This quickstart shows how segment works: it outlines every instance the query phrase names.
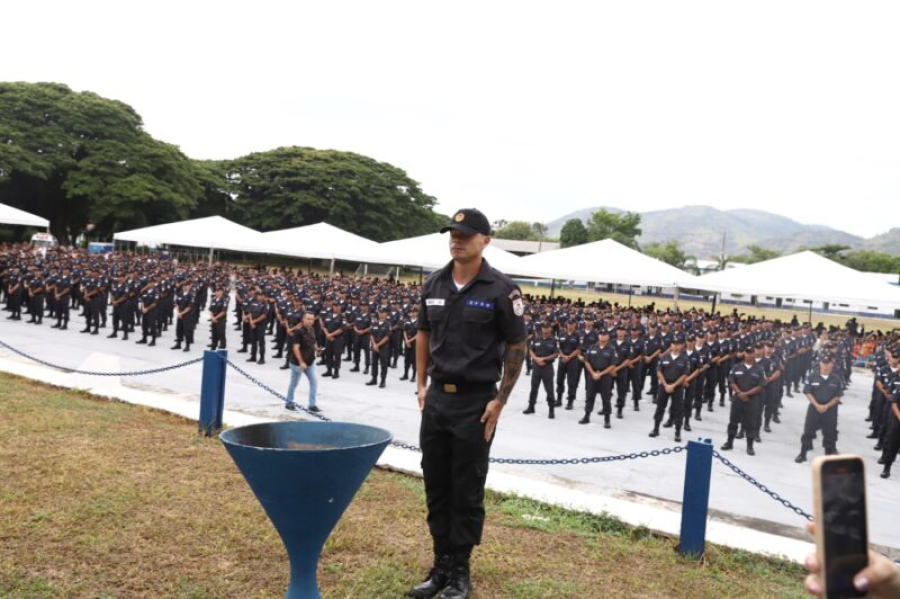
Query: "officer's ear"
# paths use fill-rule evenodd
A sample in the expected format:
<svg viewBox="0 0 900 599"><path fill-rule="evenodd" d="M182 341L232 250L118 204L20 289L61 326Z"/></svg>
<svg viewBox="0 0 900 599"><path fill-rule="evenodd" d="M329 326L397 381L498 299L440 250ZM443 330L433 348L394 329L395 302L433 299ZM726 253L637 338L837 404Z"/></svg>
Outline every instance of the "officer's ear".
<svg viewBox="0 0 900 599"><path fill-rule="evenodd" d="M483 239L483 248L487 247L490 243L492 238L488 235L482 235Z"/></svg>

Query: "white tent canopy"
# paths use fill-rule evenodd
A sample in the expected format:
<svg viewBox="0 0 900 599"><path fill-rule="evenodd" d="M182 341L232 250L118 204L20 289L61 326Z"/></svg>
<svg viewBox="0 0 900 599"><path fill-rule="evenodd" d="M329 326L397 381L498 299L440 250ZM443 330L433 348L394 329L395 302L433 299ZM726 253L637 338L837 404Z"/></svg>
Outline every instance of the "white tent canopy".
<svg viewBox="0 0 900 599"><path fill-rule="evenodd" d="M380 245L376 242L343 230L324 222L282 230L262 233L263 246L268 253L308 258L362 262L371 261L373 256L379 253Z"/></svg>
<svg viewBox="0 0 900 599"><path fill-rule="evenodd" d="M49 227L49 221L46 219L7 205L0 204L0 224L4 224L22 226L27 226L45 228Z"/></svg>
<svg viewBox="0 0 900 599"><path fill-rule="evenodd" d="M524 266L534 272L540 272L544 278L610 283L614 284L665 287L694 287L694 276L670 265L625 246L611 239L607 239L572 247L530 255L521 259Z"/></svg>
<svg viewBox="0 0 900 599"><path fill-rule="evenodd" d="M745 266L741 268L722 271L696 278L692 288L741 295L760 295L776 297L891 308L900 308L900 287L875 279L863 273L839 264L811 251L806 251Z"/></svg>
<svg viewBox="0 0 900 599"><path fill-rule="evenodd" d="M262 234L254 230L219 216L201 218L152 226L114 234L114 240L129 241L147 245L170 245L199 248L265 253Z"/></svg>
<svg viewBox="0 0 900 599"><path fill-rule="evenodd" d="M449 249L449 234L434 233L380 244L379 252L369 257L366 261L372 263L412 266L434 269L443 267L452 259ZM510 276L538 276L530 270L521 257L488 244L483 255L491 266Z"/></svg>

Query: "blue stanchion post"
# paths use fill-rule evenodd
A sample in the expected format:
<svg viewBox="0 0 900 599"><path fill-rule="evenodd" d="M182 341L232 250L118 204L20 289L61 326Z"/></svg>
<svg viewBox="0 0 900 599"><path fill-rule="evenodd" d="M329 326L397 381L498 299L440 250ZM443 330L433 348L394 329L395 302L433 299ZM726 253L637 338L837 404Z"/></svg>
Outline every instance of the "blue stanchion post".
<svg viewBox="0 0 900 599"><path fill-rule="evenodd" d="M198 424L198 431L208 437L213 436L222 429L223 423L224 398L226 371L227 350L221 349L216 351L204 350L201 390L200 413Z"/></svg>
<svg viewBox="0 0 900 599"><path fill-rule="evenodd" d="M691 556L698 559L703 556L705 549L705 539L708 511L713 449L711 439L701 439L701 441L688 441L685 475L679 551L683 556Z"/></svg>

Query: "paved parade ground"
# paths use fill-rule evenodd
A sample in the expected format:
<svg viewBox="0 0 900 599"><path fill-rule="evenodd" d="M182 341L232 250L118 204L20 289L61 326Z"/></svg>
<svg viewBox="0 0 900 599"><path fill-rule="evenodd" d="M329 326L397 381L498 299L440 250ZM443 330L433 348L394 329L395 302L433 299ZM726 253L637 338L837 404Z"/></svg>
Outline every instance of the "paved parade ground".
<svg viewBox="0 0 900 599"><path fill-rule="evenodd" d="M629 401L623 420L612 419L613 429L604 430L602 417L594 416L590 425L579 425L584 403L583 384L573 411L558 409L556 420L548 420L542 393L534 416L522 415L530 385L524 372L501 419L492 454L496 457L536 459L587 457L647 451L675 446L672 429L663 429L660 438L647 438L652 426L650 401L646 397L639 412L634 412ZM196 346L188 353L170 350L175 333L171 327L154 348L135 344L135 340L107 339L108 328L93 336L79 333L81 321L74 312L68 331L52 330L48 318L42 326L0 319L0 341L59 366L103 371L132 371L171 365L201 356L209 335L206 323L198 325ZM570 488L574 492L604 495L651 506L677 507L683 492L685 453L589 465L540 466L492 465L492 475L498 472ZM412 383L398 380L403 370L389 370L386 389L365 386L363 373L350 373L346 362L338 381L320 377L318 403L328 417L388 428L399 441L417 445L419 413ZM778 494L809 512L812 508L810 467L795 464L807 401L797 394L785 400L781 423L756 446L756 457L747 456L744 442L736 441L734 451L722 453ZM872 383L871 375L857 371L840 411L838 450L843 453L859 453L867 459L871 542L895 550L900 549L900 527L896 526L896 498L900 489L900 472L888 481L881 478L865 420ZM752 529L805 540L804 520L714 460L710 506L715 516ZM286 413L280 400L228 368L225 408L264 418L305 418L304 412ZM118 379L121 385L199 404L201 364L196 364L162 373ZM237 354L239 334L228 327L229 359L281 393L285 392L289 377L267 350L266 365L245 364L246 354ZM717 404L713 413L703 411L703 422L692 422L693 433L683 433L684 439L711 438L717 447L723 443L728 411ZM26 363L25 359L0 346L0 361ZM303 377L297 392L296 401L305 406L307 387ZM72 387L87 386L84 376L71 375ZM811 458L822 453L820 436Z"/></svg>

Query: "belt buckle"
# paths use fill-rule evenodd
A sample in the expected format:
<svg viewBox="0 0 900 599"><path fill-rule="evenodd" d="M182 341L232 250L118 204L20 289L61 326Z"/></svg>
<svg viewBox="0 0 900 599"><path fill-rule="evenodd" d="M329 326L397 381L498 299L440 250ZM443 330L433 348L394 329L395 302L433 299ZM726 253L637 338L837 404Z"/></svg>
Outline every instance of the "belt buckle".
<svg viewBox="0 0 900 599"><path fill-rule="evenodd" d="M443 384L443 389L445 393L449 393L453 394L458 393L458 390L456 384Z"/></svg>

